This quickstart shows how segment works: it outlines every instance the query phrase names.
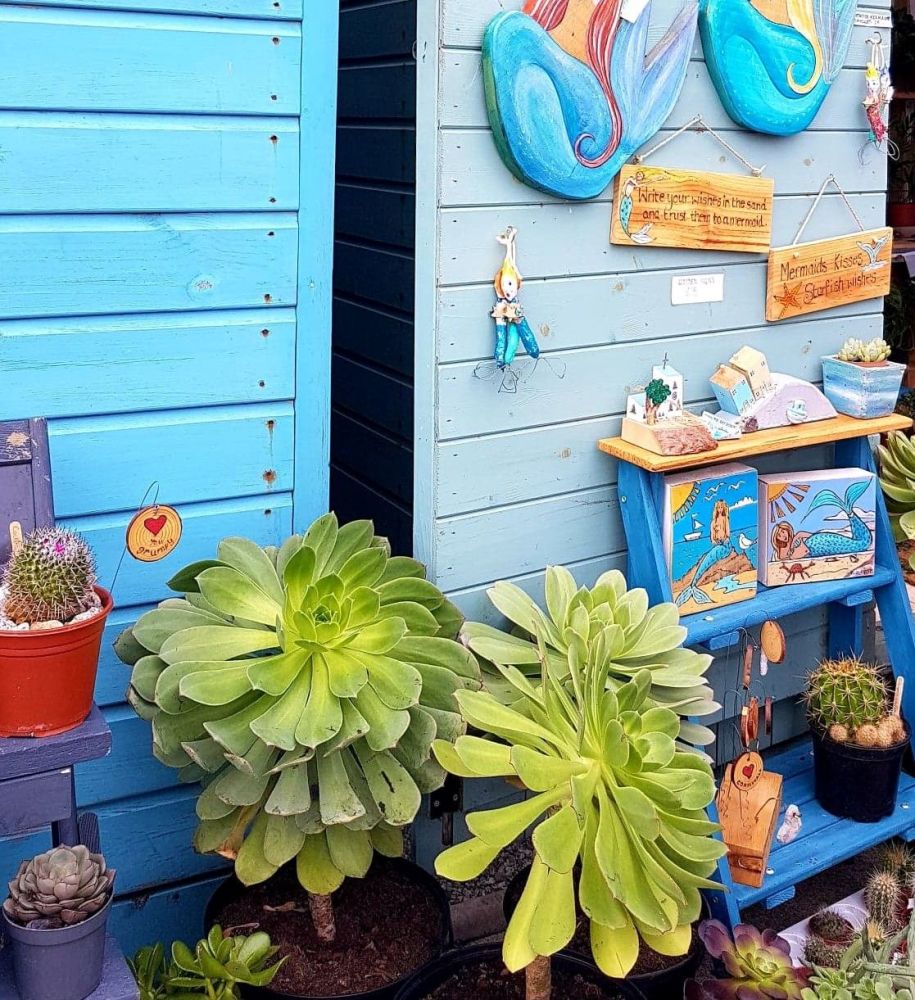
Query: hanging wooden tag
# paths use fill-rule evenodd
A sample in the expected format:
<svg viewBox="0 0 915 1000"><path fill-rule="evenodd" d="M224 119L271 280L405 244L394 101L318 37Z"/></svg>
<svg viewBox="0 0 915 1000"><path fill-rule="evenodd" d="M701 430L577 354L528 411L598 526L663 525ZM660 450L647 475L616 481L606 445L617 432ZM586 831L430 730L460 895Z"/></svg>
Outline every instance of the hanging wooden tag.
<svg viewBox="0 0 915 1000"><path fill-rule="evenodd" d="M771 245L774 181L768 178L634 165L622 167L616 180L610 242L619 245L638 245L758 253L767 251Z"/></svg>
<svg viewBox="0 0 915 1000"><path fill-rule="evenodd" d="M763 623L760 634L760 645L769 663L780 664L786 657L786 640L782 629L777 622L770 620Z"/></svg>
<svg viewBox="0 0 915 1000"><path fill-rule="evenodd" d="M890 290L892 243L892 228L884 227L823 240L798 244L771 250L769 257L766 310L767 321L776 322L856 302L886 296Z"/></svg>
<svg viewBox="0 0 915 1000"><path fill-rule="evenodd" d="M158 504L143 509L135 515L128 526L126 539L127 549L132 557L142 562L155 562L165 558L176 548L180 540L183 528L180 516L173 507Z"/></svg>

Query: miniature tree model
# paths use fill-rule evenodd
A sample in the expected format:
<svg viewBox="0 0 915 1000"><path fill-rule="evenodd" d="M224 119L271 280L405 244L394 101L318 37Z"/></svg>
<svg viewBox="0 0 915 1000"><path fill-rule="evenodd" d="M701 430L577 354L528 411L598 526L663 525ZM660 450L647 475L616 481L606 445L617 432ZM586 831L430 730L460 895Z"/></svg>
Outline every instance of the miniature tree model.
<svg viewBox="0 0 915 1000"><path fill-rule="evenodd" d="M462 619L414 560L391 556L386 540L375 537L371 522L354 522L341 527L330 513L276 549L238 538L224 539L214 560L195 563L178 574L168 585L183 595L144 615L116 644L120 657L133 665L129 698L137 713L152 722L154 754L167 765L179 768L182 780L202 781L195 848L234 859L236 875L245 884L261 883L294 858L319 936L330 942L335 933L331 895L347 877L365 877L376 850L391 857L402 855L402 828L414 819L423 793L439 788L445 773L431 757L432 739L453 740L465 730L453 696L457 690L481 686L474 656L454 639Z"/></svg>
<svg viewBox="0 0 915 1000"><path fill-rule="evenodd" d="M435 755L448 772L465 778L502 776L520 783L533 794L528 800L492 811L469 814L466 821L473 838L441 854L435 863L438 874L462 882L476 877L510 844L533 825L534 858L528 881L506 932L502 956L509 971L527 970L527 1000L548 1000L551 994L549 957L568 945L577 927L575 866L579 864L578 903L590 922L591 945L596 963L607 976L625 977L637 960L641 940L662 955L685 955L691 943L691 926L701 912L700 888L720 888L709 879L726 847L710 835L720 829L704 814L716 791L710 766L701 755L677 747L681 721L673 709L655 706L649 699L653 672L635 666L627 683L613 683L611 673L624 630L610 620L596 630L583 605L570 613L562 638L568 650L563 664L549 651L549 630L543 621L531 621L540 657L540 677L525 676L514 666L495 664L518 698L510 707L486 691L459 691L456 697L465 721L483 734L433 743ZM554 618L564 620L575 593L559 593L547 582ZM626 618L626 590L618 574L606 586L621 618Z"/></svg>
<svg viewBox="0 0 915 1000"><path fill-rule="evenodd" d="M661 379L653 379L646 387L646 422L650 425L654 425L657 421L657 409L661 405L668 399L671 393L670 387Z"/></svg>

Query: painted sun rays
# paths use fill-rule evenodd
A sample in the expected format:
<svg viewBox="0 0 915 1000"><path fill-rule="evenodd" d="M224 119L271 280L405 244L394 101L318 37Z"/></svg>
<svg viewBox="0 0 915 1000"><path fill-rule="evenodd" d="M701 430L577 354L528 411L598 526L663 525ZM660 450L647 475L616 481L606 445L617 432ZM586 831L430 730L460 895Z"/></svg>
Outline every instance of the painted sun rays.
<svg viewBox="0 0 915 1000"><path fill-rule="evenodd" d="M724 107L735 122L757 132L778 135L791 135L801 132L812 123L844 63L849 47L858 0L700 0L700 27L707 66Z"/></svg>
<svg viewBox="0 0 915 1000"><path fill-rule="evenodd" d="M634 23L621 17L622 0L528 0L522 11L504 12L491 20L484 37L483 50L486 103L498 151L513 174L528 185L566 200L588 200L601 194L632 154L659 130L672 111L683 86L698 20L698 0L688 0L660 42L647 52L651 5L650 1Z"/></svg>

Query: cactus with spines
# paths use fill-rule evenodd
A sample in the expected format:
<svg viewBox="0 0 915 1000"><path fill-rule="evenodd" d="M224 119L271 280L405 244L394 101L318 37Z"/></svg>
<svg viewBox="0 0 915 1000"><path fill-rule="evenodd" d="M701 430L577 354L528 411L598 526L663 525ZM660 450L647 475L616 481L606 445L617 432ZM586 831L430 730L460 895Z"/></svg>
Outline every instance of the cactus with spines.
<svg viewBox="0 0 915 1000"><path fill-rule="evenodd" d="M839 944L831 941L827 941L813 934L806 940L804 948L804 961L806 965L819 968L838 968L844 955L848 948L848 944Z"/></svg>
<svg viewBox="0 0 915 1000"><path fill-rule="evenodd" d="M902 925L901 914L905 914L906 900L906 886L895 871L876 870L870 877L865 887L865 903L871 918L889 933L898 930Z"/></svg>
<svg viewBox="0 0 915 1000"><path fill-rule="evenodd" d="M854 928L848 920L833 909L826 909L815 914L808 920L808 929L810 934L820 938L829 943L839 943L849 945L854 935Z"/></svg>
<svg viewBox="0 0 915 1000"><path fill-rule="evenodd" d="M883 339L878 337L867 342L854 338L849 338L837 355L838 360L854 363L873 363L887 360L890 356L891 348Z"/></svg>
<svg viewBox="0 0 915 1000"><path fill-rule="evenodd" d="M861 727L870 726L874 733L865 730L865 738L870 739L872 735L875 742L861 745L876 745L876 726L887 714L887 686L876 667L854 658L824 660L810 675L805 695L809 719L818 731L828 734L832 726L843 726L848 733L857 736Z"/></svg>
<svg viewBox="0 0 915 1000"><path fill-rule="evenodd" d="M61 528L39 528L28 535L20 548L11 558L5 570L3 580L6 591L4 610L5 616L17 624L58 621L64 624L97 604L94 588L96 581L95 564L92 550L82 537L70 530Z"/></svg>
<svg viewBox="0 0 915 1000"><path fill-rule="evenodd" d="M897 839L893 839L881 845L878 855L878 870L893 873L905 886L911 886L915 877L915 851L904 841Z"/></svg>

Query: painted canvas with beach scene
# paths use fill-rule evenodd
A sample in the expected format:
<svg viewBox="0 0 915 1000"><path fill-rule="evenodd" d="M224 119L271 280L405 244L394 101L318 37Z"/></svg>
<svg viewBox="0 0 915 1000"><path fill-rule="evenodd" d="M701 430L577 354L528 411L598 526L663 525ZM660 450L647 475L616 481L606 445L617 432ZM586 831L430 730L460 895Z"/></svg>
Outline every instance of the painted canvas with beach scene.
<svg viewBox="0 0 915 1000"><path fill-rule="evenodd" d="M853 468L759 476L759 531L764 553L759 568L759 581L767 586L835 580L874 575L876 504L875 475L865 470Z"/></svg>
<svg viewBox="0 0 915 1000"><path fill-rule="evenodd" d="M673 598L682 616L752 598L757 590L758 479L756 470L737 462L705 469L666 475L664 489L663 540L671 578Z"/></svg>

